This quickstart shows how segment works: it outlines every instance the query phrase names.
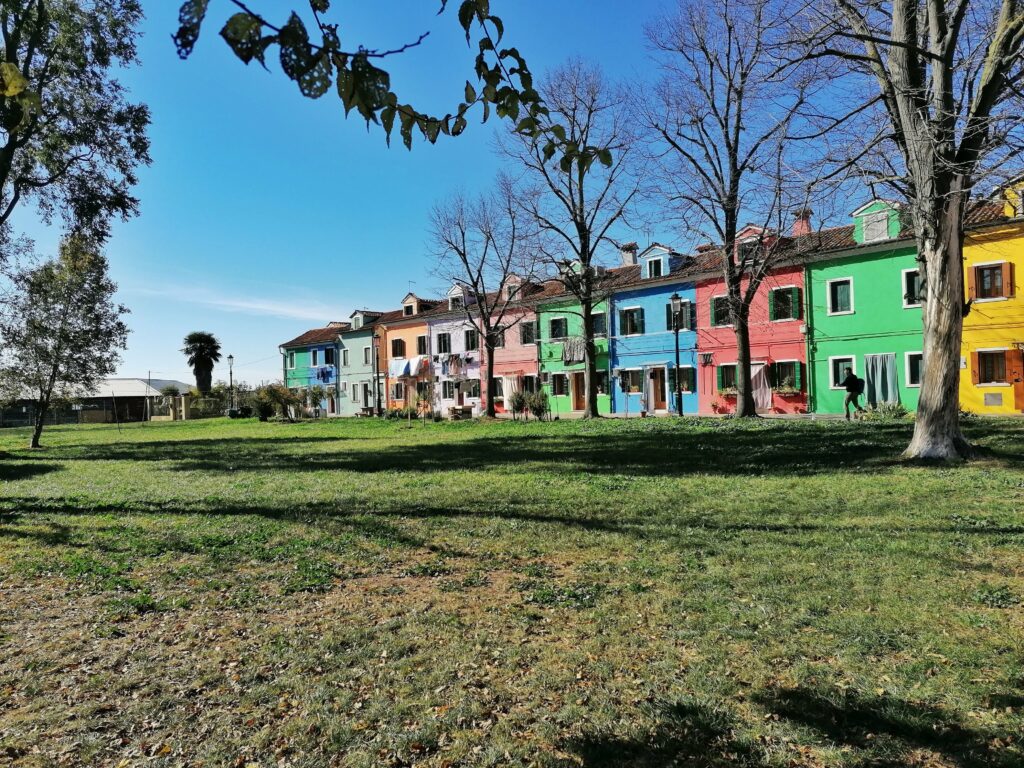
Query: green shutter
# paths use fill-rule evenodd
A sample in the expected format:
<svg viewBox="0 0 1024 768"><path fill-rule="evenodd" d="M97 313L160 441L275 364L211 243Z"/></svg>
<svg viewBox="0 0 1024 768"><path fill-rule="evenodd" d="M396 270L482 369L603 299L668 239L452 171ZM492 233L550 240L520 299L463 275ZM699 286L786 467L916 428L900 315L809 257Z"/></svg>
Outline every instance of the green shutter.
<svg viewBox="0 0 1024 768"><path fill-rule="evenodd" d="M801 289L798 287L794 287L790 289L792 296L792 302L794 310L794 318L799 319L803 318Z"/></svg>
<svg viewBox="0 0 1024 768"><path fill-rule="evenodd" d="M691 393L697 393L697 380L696 369L691 367L687 369L689 380L689 386L688 388Z"/></svg>
<svg viewBox="0 0 1024 768"><path fill-rule="evenodd" d="M717 366L716 372L717 374L717 390L721 391L723 387L723 366Z"/></svg>
<svg viewBox="0 0 1024 768"><path fill-rule="evenodd" d="M769 320L772 321L776 320L775 296L774 298L775 290L770 288L768 293L769 303Z"/></svg>
<svg viewBox="0 0 1024 768"><path fill-rule="evenodd" d="M716 300L713 296L710 301L710 322L711 326L717 326L718 322L716 314Z"/></svg>
<svg viewBox="0 0 1024 768"><path fill-rule="evenodd" d="M794 385L797 390L802 390L802 370L803 364L798 361L795 365L795 378Z"/></svg>
<svg viewBox="0 0 1024 768"><path fill-rule="evenodd" d="M627 332L626 328L625 319L626 314L624 310L618 310L618 326L616 335L625 335Z"/></svg>
<svg viewBox="0 0 1024 768"><path fill-rule="evenodd" d="M674 330L674 319L671 302L666 305L666 330L670 331Z"/></svg>
<svg viewBox="0 0 1024 768"><path fill-rule="evenodd" d="M688 330L692 331L696 331L698 326L698 319L697 306L695 302L688 303L690 317Z"/></svg>

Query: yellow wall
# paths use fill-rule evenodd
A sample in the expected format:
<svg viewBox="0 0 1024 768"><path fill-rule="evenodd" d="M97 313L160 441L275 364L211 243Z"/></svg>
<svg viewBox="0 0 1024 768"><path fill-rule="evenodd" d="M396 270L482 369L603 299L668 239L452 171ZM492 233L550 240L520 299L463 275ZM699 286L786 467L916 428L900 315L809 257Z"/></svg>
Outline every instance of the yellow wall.
<svg viewBox="0 0 1024 768"><path fill-rule="evenodd" d="M1007 414L1024 412L1024 382L1005 386L979 386L972 383L972 354L979 349L1004 348L1015 350L1015 343L1024 343L1024 224L1020 221L967 234L964 249L965 271L965 296L967 275L974 266L988 262L1011 261L1014 265L1014 289L1012 297L1002 300L975 300L964 322L962 356L966 364L961 366L961 406L968 411L981 414ZM1002 405L984 405L985 393L1002 394ZM1012 379L1012 372L1008 365L1007 373Z"/></svg>
<svg viewBox="0 0 1024 768"><path fill-rule="evenodd" d="M388 373L392 359L391 350L391 342L395 339L402 339L405 343L405 359L416 357L417 353L417 338L428 334L426 321L400 321L401 325L390 325L380 329L381 345L382 368L386 378L385 396L388 407L397 408L412 405L416 400L415 386L407 386L404 400L394 400L391 396L391 387L392 381ZM426 372L420 373L428 373L432 370L428 368ZM429 378L421 375L421 379Z"/></svg>

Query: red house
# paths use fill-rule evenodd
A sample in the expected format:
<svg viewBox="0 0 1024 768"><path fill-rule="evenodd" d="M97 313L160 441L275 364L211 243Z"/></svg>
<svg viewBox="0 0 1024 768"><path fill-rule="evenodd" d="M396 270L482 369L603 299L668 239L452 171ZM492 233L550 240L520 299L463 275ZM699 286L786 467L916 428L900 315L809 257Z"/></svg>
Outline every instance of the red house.
<svg viewBox="0 0 1024 768"><path fill-rule="evenodd" d="M783 262L770 272L762 283L750 307L749 326L754 397L759 413L807 413L806 354L803 298L803 265ZM736 404L736 336L729 319L725 282L719 268L710 268L695 276L698 311L698 374L699 414L734 413ZM739 240L758 233L745 230L738 235ZM718 258L712 256L703 261L709 268Z"/></svg>

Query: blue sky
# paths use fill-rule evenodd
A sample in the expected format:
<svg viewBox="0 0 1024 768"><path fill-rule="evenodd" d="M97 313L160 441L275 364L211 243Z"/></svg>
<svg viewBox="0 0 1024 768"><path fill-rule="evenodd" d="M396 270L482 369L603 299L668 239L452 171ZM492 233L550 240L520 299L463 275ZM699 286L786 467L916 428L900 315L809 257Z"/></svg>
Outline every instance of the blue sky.
<svg viewBox="0 0 1024 768"><path fill-rule="evenodd" d="M484 190L504 162L493 151L494 132L506 127L494 118L483 126L477 119L463 136L405 150L398 141L388 150L378 129L369 131L357 117L345 121L339 100L331 93L318 101L307 100L272 64L270 73L237 61L216 33L230 11L226 0L212 0L207 26L190 60L178 60L170 36L177 26L177 0L146 0L140 66L122 76L134 97L150 105L153 166L142 170L136 192L141 201L141 216L115 227L108 251L121 300L133 310L128 322L133 331L118 375L192 380L180 350L182 338L193 329L213 332L236 361L236 377L255 383L281 377L277 344L330 320L345 320L355 307L393 308L410 288L427 296L439 290L429 274L428 214L433 203L452 190ZM506 43L519 47L536 75L576 55L599 63L614 78L644 78L649 68L643 26L665 6L660 0L629 2L610 0L492 0L492 11L506 21ZM421 108L443 114L457 106L474 62L456 18L457 1L440 17L434 0L335 2L331 17L341 22L342 42L389 48L431 31L423 46L388 61L396 93ZM22 216L16 224L34 236L42 253L53 252L59 233ZM305 0L261 0L252 6L283 22L287 8L305 6ZM222 361L214 377L227 379L227 364Z"/></svg>

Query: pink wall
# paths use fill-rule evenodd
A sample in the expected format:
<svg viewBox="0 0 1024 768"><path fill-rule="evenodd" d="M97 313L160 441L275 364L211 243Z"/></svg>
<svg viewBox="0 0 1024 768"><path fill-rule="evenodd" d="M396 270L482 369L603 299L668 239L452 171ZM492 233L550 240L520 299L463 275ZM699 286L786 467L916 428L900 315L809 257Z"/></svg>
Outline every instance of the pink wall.
<svg viewBox="0 0 1024 768"><path fill-rule="evenodd" d="M503 321L506 325L516 323L505 332L505 347L495 349L494 376L498 378L520 374L538 376L537 344L522 345L519 322L532 322L536 320L536 314L531 308L515 308L506 310ZM481 379L485 378L485 352L481 351ZM486 399L489 395L486 381L482 381L483 398L482 403L486 403ZM504 411L504 404L500 399L495 406L498 411Z"/></svg>
<svg viewBox="0 0 1024 768"><path fill-rule="evenodd" d="M773 270L761 285L751 307L749 320L752 363L798 360L802 368L802 393L798 395L783 395L772 392L772 413L802 413L807 411L807 394L806 347L802 327L805 321L802 311L800 319L769 321L768 293L771 289L792 286L803 288L803 269L800 265ZM724 279L697 281L698 323L698 387L699 413L710 414L717 412L713 406L717 402L721 406L718 412L733 412L736 398L717 395L717 366L736 363L736 346L734 330L731 326L712 327L710 313L712 297L726 293ZM711 365L705 365L702 358L705 353L711 353L713 360Z"/></svg>

